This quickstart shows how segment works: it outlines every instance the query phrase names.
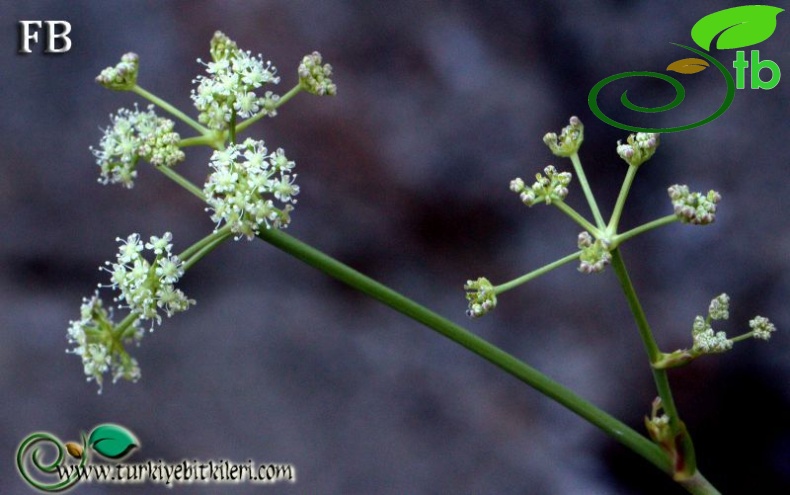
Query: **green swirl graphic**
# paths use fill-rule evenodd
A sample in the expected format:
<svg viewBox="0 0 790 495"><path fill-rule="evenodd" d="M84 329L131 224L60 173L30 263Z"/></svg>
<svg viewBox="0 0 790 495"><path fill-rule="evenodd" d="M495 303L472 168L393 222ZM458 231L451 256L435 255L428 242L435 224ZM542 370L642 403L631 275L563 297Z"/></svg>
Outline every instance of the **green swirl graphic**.
<svg viewBox="0 0 790 495"><path fill-rule="evenodd" d="M48 433L39 432L29 435L19 446L16 458L17 466L21 476L32 486L40 490L48 492L56 492L68 489L78 482L78 474L74 471L68 479L50 483L46 483L39 481L32 476L29 470L31 464L41 473L57 476L57 468L64 464L64 452L65 448L58 438ZM26 456L33 447L40 442L48 442L55 446L57 453L56 459L48 464L42 462L40 458L41 452L40 448L35 448L30 455L30 463L26 462ZM86 464L88 458L86 440L83 435L83 448L85 453L80 460L80 468Z"/></svg>
<svg viewBox="0 0 790 495"><path fill-rule="evenodd" d="M610 76L602 80L591 89L588 98L589 107L597 117L608 124L621 129L636 132L667 133L688 130L708 123L722 115L729 107L734 99L735 89L735 83L733 77L719 61L702 51L681 44L671 43L675 45L693 52L704 58L716 67L724 76L727 86L727 94L721 106L711 115L706 118L694 123L681 126L662 128L638 127L618 122L607 116L600 108L597 101L598 94L604 86L614 81L630 77L654 77L670 83L675 88L676 96L672 102L659 107L642 107L634 104L628 99L626 90L621 96L621 103L628 109L644 113L656 113L671 110L680 104L685 99L685 91L681 83L671 76L657 72L643 71L624 72Z"/></svg>

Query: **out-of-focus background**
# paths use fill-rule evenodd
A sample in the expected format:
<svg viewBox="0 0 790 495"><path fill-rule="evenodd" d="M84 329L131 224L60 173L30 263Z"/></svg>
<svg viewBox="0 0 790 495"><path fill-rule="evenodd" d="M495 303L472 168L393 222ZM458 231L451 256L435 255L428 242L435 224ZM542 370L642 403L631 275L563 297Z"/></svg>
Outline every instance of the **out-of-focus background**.
<svg viewBox="0 0 790 495"><path fill-rule="evenodd" d="M192 493L337 493L666 494L683 492L644 461L577 417L453 343L261 242L228 242L188 272L181 288L199 304L163 323L133 351L143 370L139 383L106 384L102 395L84 377L78 357L65 353L68 321L78 318L80 301L108 278L96 268L114 256L117 236L173 233L178 252L214 228L198 201L143 163L133 190L101 185L89 145L97 145L111 113L145 100L100 88L92 79L130 50L140 54L140 85L194 116L189 94L214 30L223 30L244 49L262 54L279 68L283 93L296 82L296 66L303 55L318 49L335 68L336 98L301 95L247 133L285 150L296 163L302 190L289 233L427 305L528 362L640 430L655 394L644 352L612 270L588 277L568 265L502 296L497 310L478 321L465 318L464 281L484 275L499 284L574 251L578 227L552 207L525 208L507 186L516 175L527 179L550 163L569 170L570 162L552 156L541 141L544 132L558 132L574 114L586 124L581 159L606 216L610 212L627 166L615 154L616 141L628 135L594 117L586 104L589 88L608 75L631 70L661 70L689 53L669 43L691 44L690 28L700 17L739 2L705 1L491 1L203 1L1 2L0 195L3 235L0 244L0 397L0 493L26 493L12 460L21 439L35 431L48 431L67 441L103 422L119 423L136 433L143 446L128 461L202 459L293 463L299 480L293 485L193 485L175 490ZM666 187L685 182L694 190L718 189L723 197L716 223L706 228L672 225L625 244L623 253L662 350L689 346L691 321L722 291L732 296L731 319L719 327L735 336L755 313L769 316L780 329L771 342L746 341L725 355L705 358L671 373L676 400L696 443L701 470L726 493L790 493L790 231L787 226L790 81L787 74L773 90L738 90L731 108L718 120L693 130L663 136L658 154L639 171L622 222L625 229L670 213ZM713 112L725 96L722 75L710 70L683 77L687 101L673 112L649 117L655 126L679 125ZM18 20L68 20L72 25L70 53L18 55ZM790 14L781 13L774 36L757 46L762 57L789 71ZM664 103L674 96L667 85L632 80L629 93L638 104ZM80 485L78 493L166 493L163 485ZM181 172L202 184L210 150L189 148ZM614 91L602 101L614 118L628 119ZM574 181L568 202L587 213L583 195ZM735 51L712 52L730 69ZM193 134L188 126L177 124L183 138Z"/></svg>

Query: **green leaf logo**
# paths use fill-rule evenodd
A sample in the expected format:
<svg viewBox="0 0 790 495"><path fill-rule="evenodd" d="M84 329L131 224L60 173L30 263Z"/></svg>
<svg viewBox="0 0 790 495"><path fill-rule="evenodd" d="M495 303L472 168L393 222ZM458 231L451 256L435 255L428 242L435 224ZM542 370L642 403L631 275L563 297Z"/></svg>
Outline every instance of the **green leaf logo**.
<svg viewBox="0 0 790 495"><path fill-rule="evenodd" d="M720 35L716 44L717 49L736 49L757 44L769 38L776 29L776 16L785 9L764 5L746 5L727 9L712 13L699 20L693 27L691 31L691 37L700 47L708 51L714 38Z"/></svg>
<svg viewBox="0 0 790 495"><path fill-rule="evenodd" d="M108 459L119 459L128 454L130 450L139 445L138 441L134 435L128 430L118 425L112 424L103 424L93 429L88 440L88 445L99 454Z"/></svg>

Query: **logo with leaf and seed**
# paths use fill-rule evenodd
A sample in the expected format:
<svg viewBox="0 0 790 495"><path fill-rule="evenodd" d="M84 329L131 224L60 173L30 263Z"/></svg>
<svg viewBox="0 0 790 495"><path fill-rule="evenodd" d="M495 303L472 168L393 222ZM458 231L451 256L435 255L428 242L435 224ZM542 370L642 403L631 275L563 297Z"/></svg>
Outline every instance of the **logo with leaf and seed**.
<svg viewBox="0 0 790 495"><path fill-rule="evenodd" d="M119 461L127 456L136 447L140 445L134 434L124 427L114 424L103 424L96 427L88 434L81 434L81 442L69 441L64 443L49 432L37 432L27 436L19 445L16 458L18 470L23 479L33 487L45 492L58 492L71 488L79 482L90 459L92 452L106 459ZM55 458L48 462L45 458Z"/></svg>
<svg viewBox="0 0 790 495"><path fill-rule="evenodd" d="M626 90L621 95L620 101L625 108L642 113L659 113L673 109L682 103L685 98L685 89L677 79L664 73L649 71L629 71L610 76L597 83L588 94L588 103L595 116L614 127L634 132L653 133L667 133L687 130L709 123L723 114L729 107L734 99L735 89L745 89L746 69L750 67L750 88L755 89L772 89L778 84L781 74L779 66L771 60L761 60L759 50L751 50L748 61L743 50L738 50L732 66L736 71L735 80L724 65L708 53L715 40L715 47L720 50L736 49L756 45L768 39L776 29L776 17L785 9L764 5L748 5L718 11L703 17L691 29L691 38L702 50L676 43L671 43L698 56L679 59L669 64L665 70L686 75L699 73L713 66L723 75L727 88L726 95L723 102L714 113L694 123L664 128L635 126L616 121L603 112L598 103L598 95L605 86L617 80L633 77L657 78L670 84L675 89L675 98L665 105L654 107L639 106L630 100ZM760 79L763 70L770 71L770 80Z"/></svg>

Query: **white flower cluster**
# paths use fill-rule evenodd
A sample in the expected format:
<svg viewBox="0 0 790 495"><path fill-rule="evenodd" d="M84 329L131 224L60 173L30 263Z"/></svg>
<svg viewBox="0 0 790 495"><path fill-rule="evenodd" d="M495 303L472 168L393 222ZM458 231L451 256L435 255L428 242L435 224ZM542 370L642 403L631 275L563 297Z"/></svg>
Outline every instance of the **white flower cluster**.
<svg viewBox="0 0 790 495"><path fill-rule="evenodd" d="M625 145L618 140L616 150L619 156L631 166L638 166L650 159L656 151L659 144L659 134L653 133L637 133L636 135L632 134L628 137Z"/></svg>
<svg viewBox="0 0 790 495"><path fill-rule="evenodd" d="M693 351L704 354L725 352L733 347L733 342L727 336L725 332L721 331L715 332L708 321L701 316L697 316L692 327Z"/></svg>
<svg viewBox="0 0 790 495"><path fill-rule="evenodd" d="M299 186L295 184L296 174L291 173L296 163L287 159L282 149L269 153L263 141L248 138L241 145L231 144L225 149L214 152L209 163L213 171L203 189L208 205L207 211L213 211L211 218L219 226L223 221L230 226L237 239L244 235L250 240L264 228L286 228L290 221L290 214L296 201L295 197L299 192ZM281 208L276 207L272 198L286 204Z"/></svg>
<svg viewBox="0 0 790 495"><path fill-rule="evenodd" d="M298 72L300 83L305 90L312 94L322 96L327 95L332 96L336 94L337 88L330 78L332 74L332 69L331 65L327 64L322 65L322 57L320 53L316 51L311 54L304 57L298 68Z"/></svg>
<svg viewBox="0 0 790 495"><path fill-rule="evenodd" d="M192 82L198 85L191 93L191 97L200 114L198 120L210 128L217 130L226 129L234 115L247 119L261 111L274 117L274 105L279 98L270 91L265 92L262 97L254 92L267 83L278 84L280 79L276 74L277 70L269 61L264 62L261 55L252 56L250 51L241 51L233 41L220 32L216 32L211 43L212 62L205 63L198 59L199 63L206 65L207 76L199 76Z"/></svg>
<svg viewBox="0 0 790 495"><path fill-rule="evenodd" d="M697 225L704 225L712 223L715 219L717 208L717 204L721 198L718 192L711 190L705 195L698 192L691 193L687 185L675 185L668 188L668 193L671 199L675 214L682 222Z"/></svg>
<svg viewBox="0 0 790 495"><path fill-rule="evenodd" d="M107 88L115 90L131 90L136 84L139 66L139 58L137 54L130 52L122 56L121 60L116 66L105 68L96 78L96 82Z"/></svg>
<svg viewBox="0 0 790 495"><path fill-rule="evenodd" d="M104 373L111 373L114 382L121 378L132 381L139 380L140 371L137 361L129 355L125 349L126 344L139 342L144 333L140 324L142 320L151 320L151 331L155 323L161 323L160 308L169 316L186 309L196 302L189 299L179 290L173 287L183 274L183 263L178 257L171 254L173 236L168 232L161 237L151 236L149 242L144 244L138 234L133 234L124 239L117 238L121 243L115 263L106 262L100 269L111 273L111 287L120 290L120 295L113 300L129 310L128 316L118 324L112 321L112 308L105 310L97 291L91 298L84 298L79 320L71 321L68 331L68 342L77 346L67 352L81 356L87 380L95 380L101 388ZM153 263L149 263L141 254L146 249L153 252L155 256Z"/></svg>
<svg viewBox="0 0 790 495"><path fill-rule="evenodd" d="M769 340L772 333L776 331L776 327L769 319L762 316L756 316L754 319L750 320L749 325L752 330L751 335L755 338L763 340Z"/></svg>
<svg viewBox="0 0 790 495"><path fill-rule="evenodd" d="M121 238L115 239L121 242L116 263L105 262L111 269L103 268L111 274L111 287L120 290L120 294L116 299L141 319L150 320L161 324L161 317L157 310L162 309L168 317L178 312L185 311L194 301L187 298L181 290L175 289L174 285L183 274L182 261L176 256L171 254L172 236L168 231L162 237L152 236L150 242L143 244L138 234L130 234L125 241ZM156 255L153 263L149 263L141 254L145 247Z"/></svg>
<svg viewBox="0 0 790 495"><path fill-rule="evenodd" d="M568 194L568 186L572 178L572 174L568 172L558 172L553 165L549 165L544 169L545 177L539 173L536 174L536 180L531 187L526 185L522 178L517 178L511 181L510 186L510 190L518 194L521 200L525 205L530 206L542 202L549 204L557 200L563 200Z"/></svg>
<svg viewBox="0 0 790 495"><path fill-rule="evenodd" d="M111 116L112 126L105 130L98 149L90 148L97 160L100 170L99 182L103 184L118 183L127 188L132 188L137 174L136 165L141 158L155 165L172 166L186 157L179 147L180 137L174 130L174 122L168 119L156 116L151 104L144 113L135 106L134 110L120 109L117 115Z"/></svg>
<svg viewBox="0 0 790 495"><path fill-rule="evenodd" d="M710 323L713 320L725 320L729 318L729 306L730 298L725 292L711 300L708 310L708 317L696 316L692 327L693 351L704 354L724 352L732 348L734 342L726 337L726 333L722 331L715 332Z"/></svg>
<svg viewBox="0 0 790 495"><path fill-rule="evenodd" d="M112 321L111 315L104 309L102 301L96 292L91 298L84 298L81 307L80 320L71 321L68 331L68 342L77 346L67 352L81 357L87 381L95 380L99 385L99 393L103 382L103 375L108 372L112 374L114 383L121 378L135 382L140 378L140 369L136 360L130 356L124 349L123 344L138 341L142 338L143 331L135 321L119 335L114 334L115 326Z"/></svg>
<svg viewBox="0 0 790 495"><path fill-rule="evenodd" d="M485 277L481 277L476 280L468 280L464 287L466 291L466 297L469 303L468 309L466 313L468 317L476 318L484 315L495 308L497 303L497 299L495 289L489 280Z"/></svg>
<svg viewBox="0 0 790 495"><path fill-rule="evenodd" d="M715 332L711 326L711 320L726 320L729 316L729 303L730 299L727 294L721 294L711 301L708 312L708 317L697 316L692 327L693 343L692 351L695 355L693 357L703 354L723 352L732 348L734 343L750 338L769 340L772 333L776 331L776 327L770 320L762 316L757 316L748 322L751 331L739 336L729 339L723 331Z"/></svg>

